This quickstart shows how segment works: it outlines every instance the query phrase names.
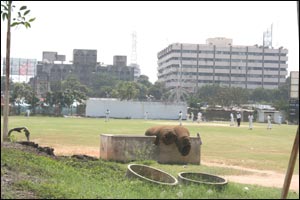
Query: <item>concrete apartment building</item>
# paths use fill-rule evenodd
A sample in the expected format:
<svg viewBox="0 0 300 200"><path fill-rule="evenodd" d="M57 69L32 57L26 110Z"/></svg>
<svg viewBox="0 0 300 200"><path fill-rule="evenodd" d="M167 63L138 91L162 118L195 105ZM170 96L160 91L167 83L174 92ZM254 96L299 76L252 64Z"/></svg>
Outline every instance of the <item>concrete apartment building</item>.
<svg viewBox="0 0 300 200"><path fill-rule="evenodd" d="M175 43L168 46L157 54L158 62L158 81L165 83L167 88L172 88L181 87L191 92L195 92L197 88L201 87L208 84L218 84L223 86L236 87L240 87L250 89L260 88L271 89L278 88L279 85L285 82L287 71L288 50L283 48L275 49L256 45L252 46L232 45L232 39L224 38L210 38L206 40L206 44L195 44Z"/></svg>
<svg viewBox="0 0 300 200"><path fill-rule="evenodd" d="M38 96L42 97L46 92L51 91L51 84L55 83L55 82L59 84L62 80L64 80L70 75L75 75L79 80L82 84L89 85L92 74L107 74L115 77L119 80L132 81L134 80L134 67L127 66L127 56L114 56L113 61L113 65L101 66L97 61L97 50L81 49L73 49L73 64L63 64L63 61L65 61L65 55L58 55L57 52L43 52L43 61L38 62L37 67L37 72L35 77L31 79L30 83L34 87L36 92Z"/></svg>
<svg viewBox="0 0 300 200"><path fill-rule="evenodd" d="M128 66L127 65L127 56L125 56L117 55L113 57L113 65L104 66L100 66L97 68L97 72L100 73L105 73L110 75L118 79L118 80L129 81L134 81L134 67Z"/></svg>

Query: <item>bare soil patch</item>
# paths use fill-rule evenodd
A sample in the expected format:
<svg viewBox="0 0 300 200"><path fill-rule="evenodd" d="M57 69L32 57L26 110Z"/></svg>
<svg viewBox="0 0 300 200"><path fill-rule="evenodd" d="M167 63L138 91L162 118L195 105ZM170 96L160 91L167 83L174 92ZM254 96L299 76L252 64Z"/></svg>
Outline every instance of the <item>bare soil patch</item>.
<svg viewBox="0 0 300 200"><path fill-rule="evenodd" d="M230 175L224 176L229 181L246 184L250 184L259 185L263 186L270 187L282 188L284 183L285 175L277 172L266 170L262 170L246 168L245 167L228 165L216 163L209 162L205 162L201 161L202 164L209 166L215 166L220 167L237 169L245 171L252 172L252 174L249 174L245 173L245 175ZM294 191L299 192L299 174L297 175L293 175L290 185L289 189Z"/></svg>

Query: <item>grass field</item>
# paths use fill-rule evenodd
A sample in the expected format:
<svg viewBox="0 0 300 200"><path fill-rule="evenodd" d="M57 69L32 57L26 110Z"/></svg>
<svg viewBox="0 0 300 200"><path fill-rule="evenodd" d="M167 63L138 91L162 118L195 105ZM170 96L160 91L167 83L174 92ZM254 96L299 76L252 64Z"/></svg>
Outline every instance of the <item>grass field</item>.
<svg viewBox="0 0 300 200"><path fill-rule="evenodd" d="M1 199L102 199L279 199L281 192L279 188L262 187L257 185L239 184L232 182L228 183L224 189L220 190L204 185L185 185L179 184L175 186L166 186L154 184L136 179L129 179L125 177L127 164L105 161L100 159L95 161L87 161L79 160L69 157L60 157L52 158L31 153L16 148L16 144L5 144L12 147L1 147ZM184 171L189 169L178 165L159 165L160 170L164 166L166 171L177 177L178 171ZM288 198L295 199L299 199L299 193L289 191ZM153 161L141 161L142 164L153 165L158 165ZM202 166L198 166L198 170L204 171L208 170L208 167ZM216 170L215 172L221 173L217 168L209 167L209 170ZM232 173L230 170L225 173Z"/></svg>
<svg viewBox="0 0 300 200"><path fill-rule="evenodd" d="M200 198L209 199L279 199L282 189L249 184L241 184L230 181L224 190L220 191L212 189L203 185L178 185L174 187L168 187L155 185L138 180L129 180L125 176L128 163L119 163L101 160L93 161L82 161L67 157L58 157L54 159L38 155L17 149L1 147L1 198L8 199L25 198L29 199L36 198L56 199L79 198L87 199L104 198L119 198L142 199L154 198L165 199L196 199ZM286 170L297 127L290 125L273 125L273 129L268 131L265 124L254 124L254 130L248 130L248 125L245 121L241 127L230 127L228 122L199 123L185 122L182 124L189 129L192 136L196 136L199 131L203 143L201 147L201 161L220 163L250 168L275 171L284 174ZM86 118L20 117L9 117L9 129L20 126L27 126L31 133L31 140L42 146L49 146L55 148L55 155L85 154L99 156L100 138L100 133L121 134L131 134L144 135L145 130L153 125L172 124L177 124L177 121L157 120L134 120L112 119L106 123L104 119ZM165 171L176 177L179 172L190 171L208 173L223 176L229 175L250 176L256 173L241 169L202 165L190 165L186 166L161 164L150 160L133 162L149 165ZM300 193L290 190L287 198L298 199ZM25 140L24 134L13 132L17 140ZM299 154L295 167L294 174L299 174Z"/></svg>
<svg viewBox="0 0 300 200"><path fill-rule="evenodd" d="M199 131L203 143L201 147L201 161L224 163L228 165L236 165L251 168L275 171L285 173L289 159L297 128L297 125L281 125L273 124L273 130L266 130L267 125L263 123L254 123L254 130L248 130L248 123L243 121L241 127L230 127L228 122L213 122L215 123L202 122L201 124L183 121L183 125L189 129L192 136L196 136ZM108 123L102 118L66 118L44 117L34 117L14 116L9 118L9 129L20 126L27 126L31 133L31 140L37 143L41 146L49 146L54 148L57 155L63 154L68 155L83 153L99 157L100 141L100 134L104 133L117 134L131 134L144 135L145 130L150 127L155 125L170 124L178 124L177 121L157 120L147 120L111 119ZM24 135L13 131L13 135L17 137L17 140L26 140ZM299 153L295 168L294 174L299 174Z"/></svg>

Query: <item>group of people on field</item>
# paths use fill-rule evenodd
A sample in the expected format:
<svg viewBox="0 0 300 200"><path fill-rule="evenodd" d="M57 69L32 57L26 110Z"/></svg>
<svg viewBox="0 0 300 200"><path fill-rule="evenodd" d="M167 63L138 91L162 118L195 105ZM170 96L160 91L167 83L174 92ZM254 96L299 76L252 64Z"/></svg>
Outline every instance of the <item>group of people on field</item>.
<svg viewBox="0 0 300 200"><path fill-rule="evenodd" d="M251 112L248 116L249 126L249 130L252 130L253 128L253 122L254 118L252 113ZM267 117L267 129L270 130L272 129L272 116L270 113ZM238 112L237 111L236 116L237 127L240 127L242 118L242 116L240 112ZM231 111L230 116L230 126L235 126L235 120L234 115ZM178 115L179 123L180 127L182 124L183 114L181 110ZM108 108L105 113L105 122L107 122L109 121L109 117L110 111ZM202 113L200 112L198 112L197 117L197 121L199 124L202 120ZM282 119L281 115L279 115L278 120L279 126L281 123ZM145 112L145 116L144 117L146 121L148 118L148 112ZM194 121L194 115L192 111L191 115L191 120ZM188 120L190 116L188 115L187 114L187 118ZM29 116L28 114L27 116Z"/></svg>
<svg viewBox="0 0 300 200"><path fill-rule="evenodd" d="M194 121L194 114L192 111L191 114L186 113L188 114L186 114L186 119L188 120L190 119L193 123ZM181 110L178 115L179 123L180 127L182 124L182 122L183 114ZM200 123L202 120L202 113L199 111L197 115L197 123Z"/></svg>
<svg viewBox="0 0 300 200"><path fill-rule="evenodd" d="M253 128L253 122L254 118L252 113L251 112L248 116L249 126L249 130L252 130ZM267 117L267 129L270 130L272 129L272 116L270 113ZM241 121L241 115L239 111L238 113L237 111L236 116L237 127L240 127ZM235 126L234 114L231 111L230 116L230 126ZM282 116L280 115L279 114L278 120L278 124L280 125L282 120Z"/></svg>

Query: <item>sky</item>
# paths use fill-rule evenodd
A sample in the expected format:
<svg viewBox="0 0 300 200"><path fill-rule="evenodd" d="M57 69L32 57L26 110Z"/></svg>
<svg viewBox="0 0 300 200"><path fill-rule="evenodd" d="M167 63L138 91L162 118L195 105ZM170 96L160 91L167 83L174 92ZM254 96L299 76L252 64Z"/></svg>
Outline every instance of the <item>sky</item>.
<svg viewBox="0 0 300 200"><path fill-rule="evenodd" d="M137 62L140 66L141 74L148 76L153 84L157 79L157 53L173 43L182 43L205 44L207 38L220 37L232 38L234 45L242 45L249 46L257 44L262 46L263 38L263 32L267 31L273 23L273 48L283 47L288 49L288 71L299 71L299 39L297 15L297 1L249 1L245 2L231 1L141 1L61 1L24 1L20 2L14 2L17 8L14 13L16 14L21 5L25 5L30 9L29 18L36 17L35 21L31 23L31 28L27 29L22 26L11 28L11 58L26 58L42 60L42 51L53 51L66 56L66 64L73 59L73 49L97 49L97 61L108 65L113 63L113 55L127 55L127 65L131 64L132 46L132 33L136 31L136 50ZM1 20L1 57L6 57L6 23Z"/></svg>

